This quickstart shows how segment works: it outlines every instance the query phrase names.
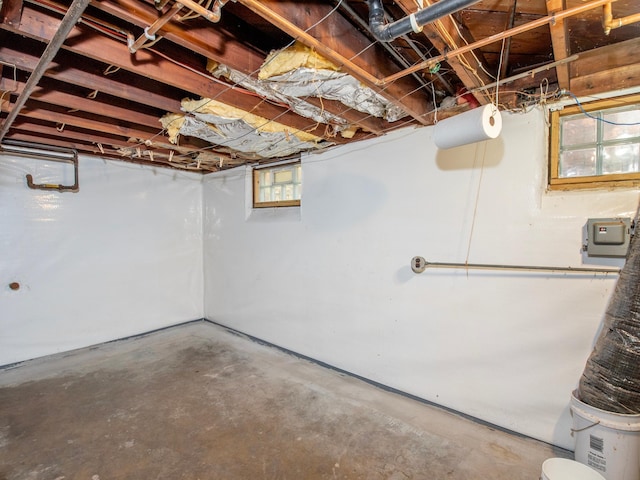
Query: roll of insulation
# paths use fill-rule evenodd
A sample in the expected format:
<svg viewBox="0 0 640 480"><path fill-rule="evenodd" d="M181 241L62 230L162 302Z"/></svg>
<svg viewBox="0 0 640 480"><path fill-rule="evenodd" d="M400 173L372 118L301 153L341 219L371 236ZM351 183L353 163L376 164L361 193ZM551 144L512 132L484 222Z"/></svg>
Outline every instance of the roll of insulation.
<svg viewBox="0 0 640 480"><path fill-rule="evenodd" d="M497 107L491 104L488 104L438 122L434 128L433 138L437 147L441 149L446 149L491 139L498 137L502 128L502 121L500 112Z"/></svg>

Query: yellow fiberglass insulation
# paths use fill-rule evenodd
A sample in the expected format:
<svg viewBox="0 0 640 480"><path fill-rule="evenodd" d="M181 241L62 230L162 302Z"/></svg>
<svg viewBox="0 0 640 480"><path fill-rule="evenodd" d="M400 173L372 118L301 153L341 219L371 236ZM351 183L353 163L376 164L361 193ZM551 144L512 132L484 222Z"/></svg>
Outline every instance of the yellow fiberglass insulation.
<svg viewBox="0 0 640 480"><path fill-rule="evenodd" d="M322 138L302 131L292 131L292 127L287 126L264 118L211 99L204 98L199 100L192 100L186 99L182 101L182 109L187 112L194 114L196 117L212 115L211 116L242 121L254 128L259 132L270 133L284 133L295 137L304 142L309 142L316 143L323 140Z"/></svg>
<svg viewBox="0 0 640 480"><path fill-rule="evenodd" d="M276 76L281 75L299 68L306 68L339 71L338 67L320 55L314 50L303 44L296 42L290 47L280 50L271 52L267 57L260 70L258 77L261 80Z"/></svg>
<svg viewBox="0 0 640 480"><path fill-rule="evenodd" d="M319 137L247 112L211 99L192 100L184 99L181 103L184 114L168 113L160 120L167 131L171 142L176 144L180 135L199 138L213 145L238 153L240 157L255 159L266 158L279 158L291 156L303 152L325 148L333 144Z"/></svg>
<svg viewBox="0 0 640 480"><path fill-rule="evenodd" d="M163 127L167 132L169 139L171 143L176 144L179 133L182 126L184 122L184 115L172 113L169 113L160 118L160 121Z"/></svg>

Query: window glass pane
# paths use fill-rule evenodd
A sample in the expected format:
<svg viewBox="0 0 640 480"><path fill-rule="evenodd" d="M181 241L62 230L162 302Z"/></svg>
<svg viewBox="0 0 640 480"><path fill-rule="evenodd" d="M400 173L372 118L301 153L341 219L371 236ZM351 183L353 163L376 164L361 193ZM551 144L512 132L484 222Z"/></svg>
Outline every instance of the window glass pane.
<svg viewBox="0 0 640 480"><path fill-rule="evenodd" d="M603 149L603 155L602 174L629 173L635 173L639 171L640 144L623 145L609 146Z"/></svg>
<svg viewBox="0 0 640 480"><path fill-rule="evenodd" d="M292 164L256 169L253 173L255 182L254 185L257 189L254 193L254 206L259 207L261 203L270 204L274 204L278 202L287 202L287 205L295 205L300 200L302 187L301 183L302 179L301 163ZM279 206L277 205L263 205L266 206Z"/></svg>
<svg viewBox="0 0 640 480"><path fill-rule="evenodd" d="M287 183L292 182L293 178L293 173L292 169L288 169L286 170L282 170L274 172L275 179L275 183Z"/></svg>
<svg viewBox="0 0 640 480"><path fill-rule="evenodd" d="M607 140L640 137L640 109L633 109L633 110L605 113L604 118L606 121L624 125L613 125L608 123L604 123L603 137L605 141Z"/></svg>
<svg viewBox="0 0 640 480"><path fill-rule="evenodd" d="M284 187L285 191L285 200L292 200L295 198L293 197L294 191L293 184L289 184Z"/></svg>
<svg viewBox="0 0 640 480"><path fill-rule="evenodd" d="M597 174L596 165L596 148L589 148L591 149L572 150L561 153L560 158L560 167L559 176L563 178L581 176L592 176Z"/></svg>
<svg viewBox="0 0 640 480"><path fill-rule="evenodd" d="M594 119L583 115L567 117L562 119L562 145L565 146L587 144L596 142L597 128L597 121Z"/></svg>

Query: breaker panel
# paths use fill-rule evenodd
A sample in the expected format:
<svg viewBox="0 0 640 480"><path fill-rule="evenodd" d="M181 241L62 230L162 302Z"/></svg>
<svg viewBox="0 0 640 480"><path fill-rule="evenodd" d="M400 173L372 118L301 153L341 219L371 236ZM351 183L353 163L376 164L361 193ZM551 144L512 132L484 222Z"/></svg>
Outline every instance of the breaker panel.
<svg viewBox="0 0 640 480"><path fill-rule="evenodd" d="M627 253L629 245L632 227L630 218L593 218L588 220L587 225L587 236L586 249L588 256L619 257L625 257Z"/></svg>

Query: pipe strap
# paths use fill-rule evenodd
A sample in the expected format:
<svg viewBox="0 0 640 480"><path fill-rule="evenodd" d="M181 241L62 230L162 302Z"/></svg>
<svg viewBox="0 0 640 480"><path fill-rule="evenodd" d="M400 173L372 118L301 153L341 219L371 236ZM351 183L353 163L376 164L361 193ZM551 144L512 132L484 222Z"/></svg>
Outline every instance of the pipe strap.
<svg viewBox="0 0 640 480"><path fill-rule="evenodd" d="M415 15L415 13L412 13L409 17L410 22L414 33L421 33L423 29L423 27L418 24Z"/></svg>

